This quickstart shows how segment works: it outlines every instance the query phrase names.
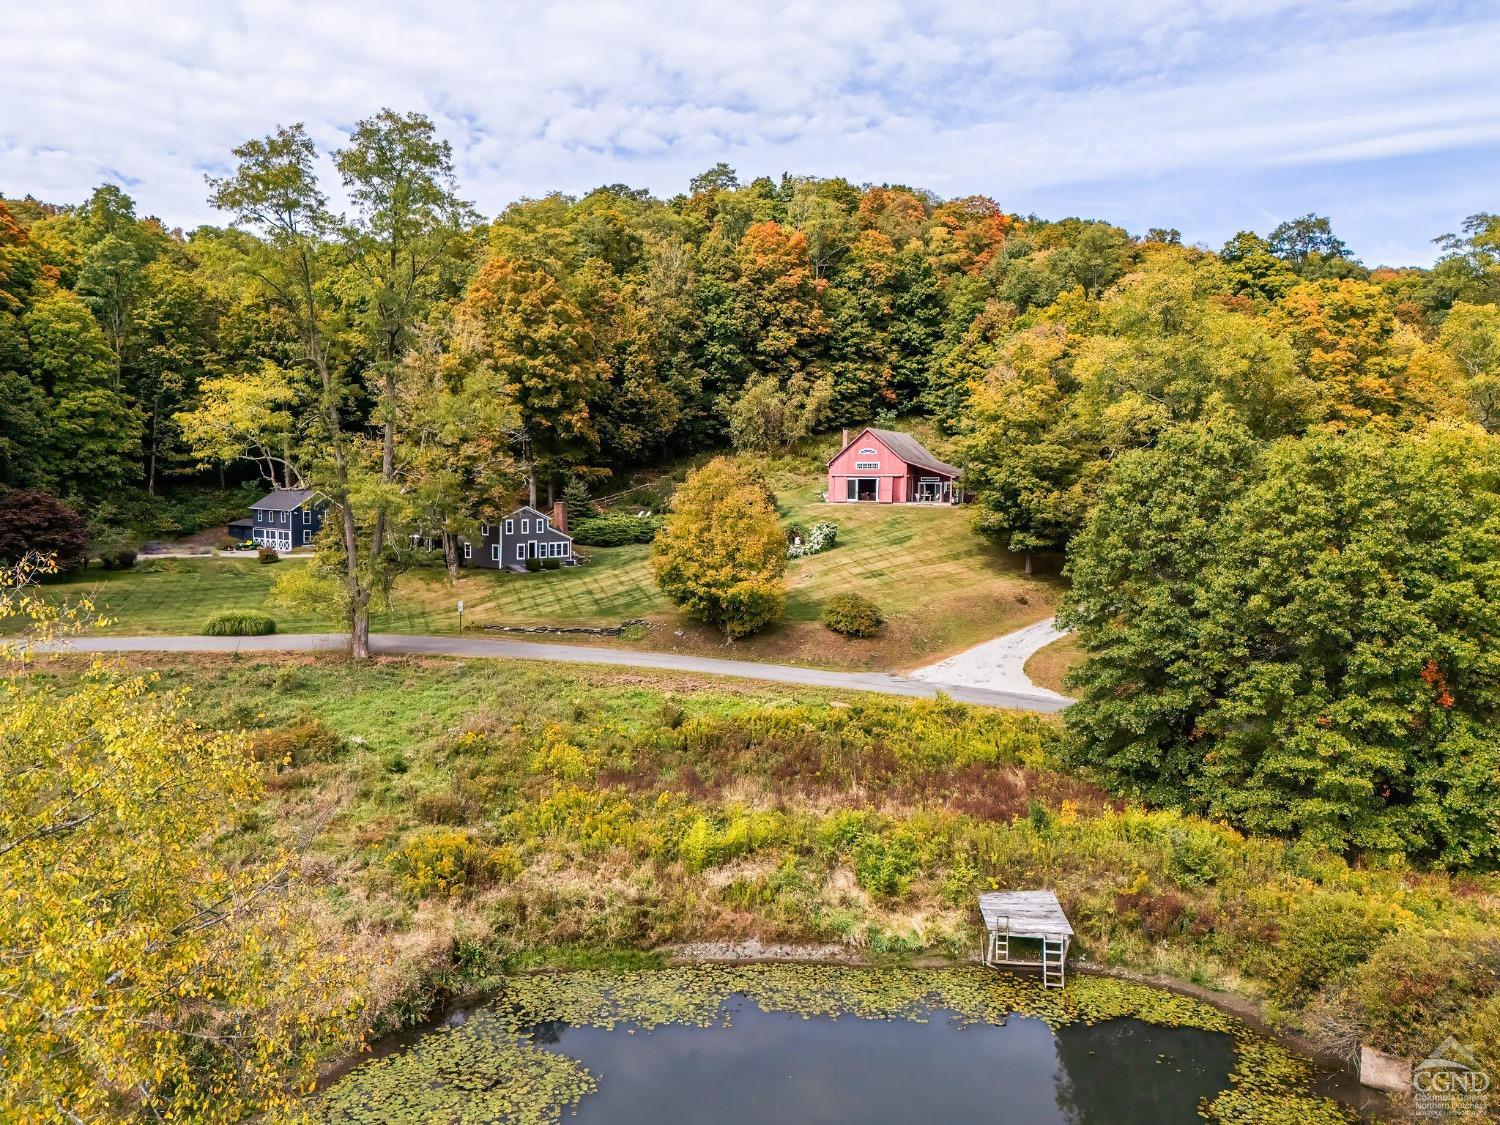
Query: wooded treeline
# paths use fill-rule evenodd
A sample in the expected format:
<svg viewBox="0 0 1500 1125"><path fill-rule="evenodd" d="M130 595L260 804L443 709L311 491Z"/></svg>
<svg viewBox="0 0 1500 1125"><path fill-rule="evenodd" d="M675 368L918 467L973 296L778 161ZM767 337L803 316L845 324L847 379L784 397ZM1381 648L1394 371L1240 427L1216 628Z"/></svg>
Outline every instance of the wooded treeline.
<svg viewBox="0 0 1500 1125"><path fill-rule="evenodd" d="M400 201L419 228L407 234L331 213L312 175L312 147L298 130L251 158L270 176L297 144L315 205L283 226L271 181L257 200L213 189L232 226L180 231L139 215L123 190L107 184L78 207L14 200L0 204L0 479L97 501L124 487L155 489L249 454L278 482L317 475L308 448L320 364L344 387L336 404L345 424L378 428L387 371L421 368L395 436L417 449L476 450L536 470L541 490L660 457L727 444L774 449L816 429L916 411L934 414L958 442L990 528L1017 549L1060 547L1081 524L1114 456L1177 422L1225 410L1267 438L1320 426L1405 425L1442 413L1492 422L1500 349L1500 219L1473 216L1433 270L1366 270L1316 216L1285 223L1266 237L1242 232L1217 252L1180 246L1173 230L1137 237L1101 221L1019 219L984 197L943 200L915 189L789 176L742 183L722 164L695 178L686 193L664 201L621 185L519 202L486 223L458 198L445 148L424 119L385 113L364 124L339 166L355 208L383 148L405 142L435 171L424 201ZM304 240L305 293L295 263L269 270L265 254L290 239ZM490 405L451 403L433 395L474 381ZM502 473L491 491L515 487Z"/></svg>

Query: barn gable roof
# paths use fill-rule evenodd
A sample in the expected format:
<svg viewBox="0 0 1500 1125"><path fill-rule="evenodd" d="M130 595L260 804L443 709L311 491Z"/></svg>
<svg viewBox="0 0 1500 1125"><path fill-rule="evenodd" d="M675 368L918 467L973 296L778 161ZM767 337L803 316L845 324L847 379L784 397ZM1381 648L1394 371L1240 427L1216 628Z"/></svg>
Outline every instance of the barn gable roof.
<svg viewBox="0 0 1500 1125"><path fill-rule="evenodd" d="M290 511L295 509L315 495L310 489L299 489L293 490L277 489L250 506L252 510Z"/></svg>
<svg viewBox="0 0 1500 1125"><path fill-rule="evenodd" d="M868 433L880 441L894 454L909 465L930 469L949 476L957 477L960 471L957 467L942 461L936 457L919 441L911 435L901 432L867 427L841 448L834 458L830 458L829 464L858 442Z"/></svg>

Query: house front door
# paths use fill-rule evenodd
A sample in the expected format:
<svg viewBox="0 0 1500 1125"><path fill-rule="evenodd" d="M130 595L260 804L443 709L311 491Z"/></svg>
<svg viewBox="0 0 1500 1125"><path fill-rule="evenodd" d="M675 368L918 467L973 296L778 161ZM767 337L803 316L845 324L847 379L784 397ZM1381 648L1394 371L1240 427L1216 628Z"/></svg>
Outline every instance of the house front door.
<svg viewBox="0 0 1500 1125"><path fill-rule="evenodd" d="M847 499L852 502L874 502L878 501L879 478L849 478Z"/></svg>

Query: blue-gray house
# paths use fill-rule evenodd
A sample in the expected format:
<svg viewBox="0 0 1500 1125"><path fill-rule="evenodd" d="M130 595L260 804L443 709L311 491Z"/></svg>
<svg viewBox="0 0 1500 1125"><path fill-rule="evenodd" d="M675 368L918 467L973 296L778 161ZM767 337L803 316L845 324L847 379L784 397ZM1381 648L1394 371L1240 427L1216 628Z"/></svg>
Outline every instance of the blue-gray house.
<svg viewBox="0 0 1500 1125"><path fill-rule="evenodd" d="M281 550L310 545L323 523L327 502L309 489L286 490L277 489L251 506L250 538L258 546L266 546Z"/></svg>

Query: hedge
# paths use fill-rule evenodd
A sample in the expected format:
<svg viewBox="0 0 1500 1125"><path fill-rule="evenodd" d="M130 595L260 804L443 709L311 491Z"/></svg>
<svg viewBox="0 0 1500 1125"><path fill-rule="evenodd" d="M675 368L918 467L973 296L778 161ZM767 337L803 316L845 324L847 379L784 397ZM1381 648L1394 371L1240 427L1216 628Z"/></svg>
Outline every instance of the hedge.
<svg viewBox="0 0 1500 1125"><path fill-rule="evenodd" d="M637 543L651 543L663 521L658 516L634 516L623 514L612 514L575 521L569 530L576 545L609 547Z"/></svg>

